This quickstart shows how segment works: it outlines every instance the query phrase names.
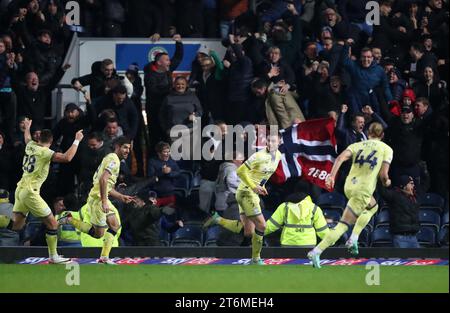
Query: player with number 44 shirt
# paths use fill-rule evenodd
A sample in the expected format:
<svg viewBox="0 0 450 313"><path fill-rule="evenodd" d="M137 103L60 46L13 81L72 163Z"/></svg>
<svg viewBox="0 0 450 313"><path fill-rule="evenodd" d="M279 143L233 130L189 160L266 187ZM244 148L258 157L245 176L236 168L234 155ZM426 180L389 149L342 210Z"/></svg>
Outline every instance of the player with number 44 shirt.
<svg viewBox="0 0 450 313"><path fill-rule="evenodd" d="M359 254L358 243L359 236L379 208L373 194L376 188L378 177L380 178L384 186L389 187L391 183L388 173L393 157L393 150L381 140L384 138L384 130L381 124L377 123L373 123L368 130L369 140L352 144L337 158L329 177L327 179L326 184L329 189L334 188L335 178L337 173L344 162L351 160L352 164L350 172L346 180L344 188L345 193L349 201L340 221L325 237L320 244L316 247L308 254L308 258L312 261L314 267L320 268L320 256L323 251L333 244L353 225L354 225L351 237L346 243L346 247L353 256Z"/></svg>

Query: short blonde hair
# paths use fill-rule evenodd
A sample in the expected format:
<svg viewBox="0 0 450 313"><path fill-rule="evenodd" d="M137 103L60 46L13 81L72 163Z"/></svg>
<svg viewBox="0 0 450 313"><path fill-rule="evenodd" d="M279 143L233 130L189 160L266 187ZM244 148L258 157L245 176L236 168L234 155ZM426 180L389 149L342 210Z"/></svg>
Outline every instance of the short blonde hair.
<svg viewBox="0 0 450 313"><path fill-rule="evenodd" d="M384 130L383 126L379 123L377 122L373 122L369 127L368 134L370 137L382 139L384 135Z"/></svg>

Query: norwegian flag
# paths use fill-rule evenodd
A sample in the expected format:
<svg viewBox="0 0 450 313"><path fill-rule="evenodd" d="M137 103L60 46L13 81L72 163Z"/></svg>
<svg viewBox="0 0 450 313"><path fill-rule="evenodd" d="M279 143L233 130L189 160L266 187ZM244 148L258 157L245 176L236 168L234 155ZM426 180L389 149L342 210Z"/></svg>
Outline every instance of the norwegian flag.
<svg viewBox="0 0 450 313"><path fill-rule="evenodd" d="M323 188L326 189L325 182L330 173L337 156L337 148L335 136L335 119L324 119L310 120L294 126L282 131L282 144L279 149L282 154L282 159L276 171L270 180L276 184L281 184L287 181L291 177L301 177L306 180Z"/></svg>

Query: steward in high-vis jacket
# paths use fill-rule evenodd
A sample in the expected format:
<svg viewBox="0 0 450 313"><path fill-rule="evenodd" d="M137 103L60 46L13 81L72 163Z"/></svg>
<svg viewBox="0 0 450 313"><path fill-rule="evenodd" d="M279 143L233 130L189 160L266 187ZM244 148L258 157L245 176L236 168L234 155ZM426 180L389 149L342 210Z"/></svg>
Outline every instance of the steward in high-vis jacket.
<svg viewBox="0 0 450 313"><path fill-rule="evenodd" d="M58 245L61 246L65 246L80 247L82 246L81 242L80 231L77 230L74 226L70 225L59 225L58 230ZM78 212L70 212L70 213L74 218L79 219L80 217L80 213ZM61 217L68 211L64 212L60 215L56 215L56 219L62 218Z"/></svg>
<svg viewBox="0 0 450 313"><path fill-rule="evenodd" d="M280 241L282 246L289 246L304 247L315 246L317 243L317 236L322 239L329 231L327 223L320 207L314 204L310 196L305 195L301 197L301 201L297 203L286 202L281 204L267 222L265 233L265 235L271 234L281 228L282 230Z"/></svg>

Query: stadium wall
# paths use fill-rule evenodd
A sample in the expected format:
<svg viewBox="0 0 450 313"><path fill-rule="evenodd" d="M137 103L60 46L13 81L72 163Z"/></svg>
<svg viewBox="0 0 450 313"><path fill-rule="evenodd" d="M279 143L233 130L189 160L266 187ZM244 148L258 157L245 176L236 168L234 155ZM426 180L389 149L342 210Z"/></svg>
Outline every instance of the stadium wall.
<svg viewBox="0 0 450 313"><path fill-rule="evenodd" d="M182 258L210 257L219 258L247 258L251 253L251 248L241 247L149 247L120 247L112 249L111 257L129 258L136 257L144 258L142 257L161 258L165 257ZM448 259L449 250L445 248L409 249L388 248L385 247L381 248L361 248L359 258L366 258L389 259L397 258L406 259ZM10 263L31 257L45 258L48 257L48 252L47 247L0 247L0 263ZM262 252L262 258L306 258L307 253L310 249L303 248L273 247L265 247ZM100 252L101 248L74 248L62 247L58 249L60 253L66 257L75 258L97 258ZM346 248L330 248L324 252L323 257L332 259L349 258L348 252Z"/></svg>

